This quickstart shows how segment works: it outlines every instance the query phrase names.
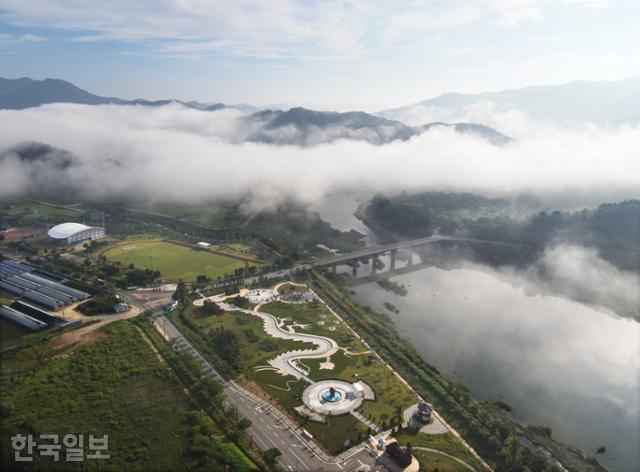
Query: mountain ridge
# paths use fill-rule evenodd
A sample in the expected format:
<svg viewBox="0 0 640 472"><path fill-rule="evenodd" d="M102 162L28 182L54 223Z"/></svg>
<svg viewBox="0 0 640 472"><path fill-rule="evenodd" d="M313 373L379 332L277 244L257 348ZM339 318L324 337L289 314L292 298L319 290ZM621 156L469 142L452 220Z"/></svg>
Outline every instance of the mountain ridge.
<svg viewBox="0 0 640 472"><path fill-rule="evenodd" d="M404 106L381 111L375 114L386 118L397 119L423 109L453 111L484 102L493 102L498 108L522 110L536 118L549 118L566 121L621 122L640 120L640 77L630 77L625 79L610 81L594 81L578 80L556 85L540 85L471 94L452 92L443 94Z"/></svg>
<svg viewBox="0 0 640 472"><path fill-rule="evenodd" d="M436 127L452 127L457 133L480 137L496 145L507 144L511 139L498 131L485 125L470 123L445 123L439 122L410 126L398 120L389 119L361 111L338 112L312 110L300 107L296 107L285 110L265 110L257 111L249 105L244 104L236 106L219 103L203 103L195 101L187 102L173 99L149 100L140 98L131 100L96 95L82 89L69 82L59 79L36 80L26 77L16 79L8 79L0 78L0 109L20 110L55 103L72 103L88 105L135 105L156 107L176 103L188 108L204 111L213 111L230 108L238 109L246 115L241 118L243 127L248 131L243 134L243 141L257 142L271 144L309 146L333 142L340 139L349 139L369 142L376 145L386 144L398 140L405 141Z"/></svg>

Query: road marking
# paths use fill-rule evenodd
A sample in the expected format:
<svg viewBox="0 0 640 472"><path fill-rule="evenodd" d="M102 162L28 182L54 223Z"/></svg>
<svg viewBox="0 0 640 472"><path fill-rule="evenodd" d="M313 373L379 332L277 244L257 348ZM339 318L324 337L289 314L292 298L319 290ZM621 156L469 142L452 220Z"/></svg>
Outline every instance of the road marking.
<svg viewBox="0 0 640 472"><path fill-rule="evenodd" d="M269 447L268 446L262 439L259 435L255 434L253 436L254 441L255 439L256 443L258 443L261 448L261 449L265 450Z"/></svg>
<svg viewBox="0 0 640 472"><path fill-rule="evenodd" d="M304 466L307 470L311 470L301 458L295 454L291 448L288 448L288 451Z"/></svg>

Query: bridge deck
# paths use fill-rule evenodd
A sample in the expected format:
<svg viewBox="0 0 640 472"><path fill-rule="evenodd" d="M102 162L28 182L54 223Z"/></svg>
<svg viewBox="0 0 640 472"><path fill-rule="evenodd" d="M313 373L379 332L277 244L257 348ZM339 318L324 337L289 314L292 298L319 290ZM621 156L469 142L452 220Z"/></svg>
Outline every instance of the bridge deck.
<svg viewBox="0 0 640 472"><path fill-rule="evenodd" d="M500 245L506 246L519 247L520 245L508 243L452 236L447 236L433 235L433 236L397 242L390 244L372 247L368 247L346 254L340 254L320 259L312 265L323 266L342 263L358 259L383 254L395 250L404 249L440 241L456 241Z"/></svg>

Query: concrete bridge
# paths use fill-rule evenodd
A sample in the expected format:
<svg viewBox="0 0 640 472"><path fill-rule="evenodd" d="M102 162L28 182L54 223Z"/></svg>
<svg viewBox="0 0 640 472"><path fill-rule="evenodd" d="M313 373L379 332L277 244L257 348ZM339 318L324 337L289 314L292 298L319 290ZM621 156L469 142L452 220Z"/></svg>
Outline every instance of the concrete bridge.
<svg viewBox="0 0 640 472"><path fill-rule="evenodd" d="M474 244L485 244L512 247L521 247L519 245L501 242L452 236L433 235L432 236L398 242L379 246L362 248L362 249L345 254L341 254L322 258L311 265L316 266L320 266L329 267L334 274L338 265L348 265L352 267L352 274L354 279L357 279L357 274L358 262L362 260L371 260L371 274L365 278L378 278L377 257L384 255L389 255L390 261L390 266L388 272L406 272L422 268L423 264L414 264L413 255L413 249L426 245L442 241L464 242ZM401 269L396 269L396 263L397 255L401 250L407 261L406 266Z"/></svg>

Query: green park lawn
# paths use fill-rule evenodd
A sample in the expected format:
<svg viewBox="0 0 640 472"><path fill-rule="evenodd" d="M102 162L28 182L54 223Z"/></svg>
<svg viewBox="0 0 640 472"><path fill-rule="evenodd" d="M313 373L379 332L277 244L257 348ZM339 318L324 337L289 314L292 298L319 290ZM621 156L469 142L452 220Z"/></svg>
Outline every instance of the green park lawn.
<svg viewBox="0 0 640 472"><path fill-rule="evenodd" d="M308 326L303 328L295 327L296 331L326 336L336 340L340 346L357 355L353 355L340 351L332 356L331 361L335 366L330 370L318 368L322 360L303 360L304 364L311 368L310 378L315 380L328 379L340 379L353 382L361 379L370 385L376 393L376 401L366 401L359 411L380 426L390 421L394 416L401 415L402 410L418 401L417 397L403 384L383 362L376 357L367 355L368 349L352 332L346 324L331 313L325 305L309 303L291 304L277 302L262 306L261 310Z"/></svg>
<svg viewBox="0 0 640 472"><path fill-rule="evenodd" d="M240 260L159 240L131 240L109 249L103 253L109 261L117 261L125 265L133 264L139 268L146 268L159 271L167 278L172 281L183 280L189 282L195 282L198 275L205 275L213 280L245 266Z"/></svg>
<svg viewBox="0 0 640 472"><path fill-rule="evenodd" d="M337 318L324 304L302 303L292 303L274 302L261 306L261 311L267 312L279 318L287 319L284 326L288 326L294 323L305 325L304 327L296 326L294 329L298 332L324 336L332 338L342 347L347 349L352 352L362 352L367 350L366 346L356 337L346 324Z"/></svg>
<svg viewBox="0 0 640 472"><path fill-rule="evenodd" d="M422 470L428 472L458 472L467 470L461 464L446 456L432 452L413 449L412 453L416 458L420 464Z"/></svg>
<svg viewBox="0 0 640 472"><path fill-rule="evenodd" d="M329 418L329 424L317 423L298 416L294 409L301 404L300 394L309 385L305 382L297 380L291 376L283 376L271 370L256 371L255 367L268 365L267 361L281 353L294 349L311 348L311 344L273 338L264 332L261 320L257 317L236 311L226 312L220 315L204 315L199 308L189 308L185 314L197 328L201 336L199 346L212 359L216 358L215 350L207 341L215 328L224 328L232 331L238 337L240 348L240 372L237 378L242 381L251 381L255 383L292 416L296 418L304 428L310 432L329 453L336 454L341 451L346 440L355 441L359 438L365 439L367 427L350 415Z"/></svg>
<svg viewBox="0 0 640 472"><path fill-rule="evenodd" d="M34 202L21 201L21 202L6 203L12 207L4 211L10 214L16 214L26 210L31 210L34 212L34 216L41 216L63 218L72 221L78 221L82 215L82 212L76 211L72 209L68 209Z"/></svg>
<svg viewBox="0 0 640 472"><path fill-rule="evenodd" d="M367 348L353 333L346 324L333 315L324 304L302 303L291 304L275 302L261 306L261 310L286 319L285 327L294 322L307 325L303 328L295 327L296 331L326 336L337 340L341 347L348 347L349 354L340 351L332 356L331 361L336 365L331 370L319 369L320 360L304 360L303 364L311 369L310 378L314 380L337 379L353 382L361 379L369 384L376 393L376 401L365 401L359 411L380 426L389 426L393 418L400 416L405 408L417 402L417 398L393 373L383 362L368 352ZM328 424L322 424L302 418L295 413L294 408L301 405L301 392L309 385L303 381L297 381L291 376L283 376L271 370L256 371L256 367L267 365L267 361L283 352L304 347L304 343L274 338L264 332L261 320L257 317L235 311L227 312L220 315L204 315L201 309L190 308L186 314L195 324L200 333L204 333L206 342L207 336L219 327L231 330L239 339L241 372L242 377L253 381L282 407L295 417L330 453L338 453L346 440L364 439L367 428L350 415L330 418ZM215 350L210 344L206 349ZM354 356L351 352L360 353Z"/></svg>
<svg viewBox="0 0 640 472"><path fill-rule="evenodd" d="M240 349L240 362L243 374L249 377L254 377L255 367L267 365L267 361L281 353L298 349L312 348L312 344L295 341L274 338L265 333L263 327L261 319L255 316L237 311L226 312L220 315L203 315L201 309L196 308L191 311L190 316L206 339L215 328L224 328L234 332L238 338ZM278 385L289 379L279 375L275 376L271 373L272 381Z"/></svg>
<svg viewBox="0 0 640 472"><path fill-rule="evenodd" d="M450 433L434 435L422 433L412 433L406 431L397 436L397 440L402 446L406 446L409 442L414 448L417 446L435 449L445 452L465 461L479 470L483 469L478 460L465 448L463 444L459 441ZM438 456L421 450L420 455L427 457L427 464L431 463L431 466L427 466L426 470L433 470L436 465L436 459L443 464L449 463L448 469L445 469L438 466L439 470L465 470L461 465L443 456ZM417 454L419 451L413 451Z"/></svg>

